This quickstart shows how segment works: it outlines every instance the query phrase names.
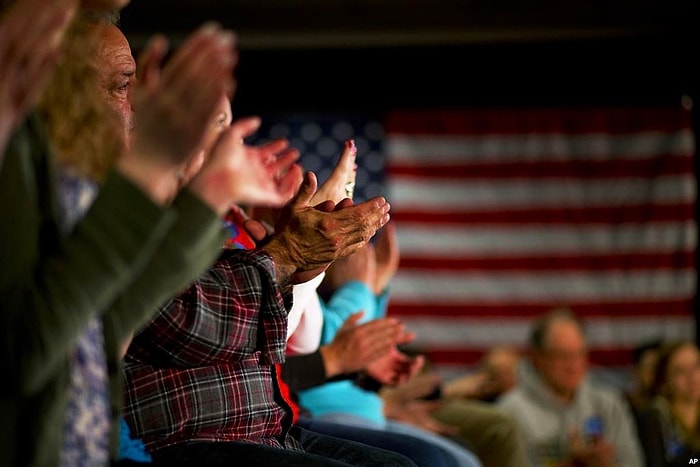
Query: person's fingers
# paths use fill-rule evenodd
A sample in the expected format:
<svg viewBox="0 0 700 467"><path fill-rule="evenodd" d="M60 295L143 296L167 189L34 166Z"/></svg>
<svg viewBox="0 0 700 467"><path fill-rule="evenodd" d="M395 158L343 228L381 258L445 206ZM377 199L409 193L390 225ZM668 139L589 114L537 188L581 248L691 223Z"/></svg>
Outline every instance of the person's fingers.
<svg viewBox="0 0 700 467"><path fill-rule="evenodd" d="M12 96L13 105L21 112L30 107L39 97L58 62L65 34L77 8L77 3L73 0L52 1L41 0L37 1L16 2L3 19L0 49L0 65L7 69L5 77L9 83L18 84L8 94Z"/></svg>
<svg viewBox="0 0 700 467"><path fill-rule="evenodd" d="M289 148L289 141L284 138L277 138L270 141L259 147L260 151L265 155L265 163L272 163L277 159L279 154L285 151Z"/></svg>
<svg viewBox="0 0 700 467"><path fill-rule="evenodd" d="M264 225L261 222L254 219L248 219L244 221L244 228L253 239L257 242L264 240L267 236L268 232Z"/></svg>
<svg viewBox="0 0 700 467"><path fill-rule="evenodd" d="M399 345L411 343L415 338L416 336L416 333L412 331L403 330L397 337L396 343Z"/></svg>
<svg viewBox="0 0 700 467"><path fill-rule="evenodd" d="M219 99L233 79L232 72L235 63L234 40L233 32L221 29L218 25L211 23L205 27L201 28L178 49L174 56L165 66L161 74L162 86L167 92L163 98L170 103L163 104L167 107L182 107L188 110L190 119L194 122L200 122L203 127L209 122Z"/></svg>
<svg viewBox="0 0 700 467"><path fill-rule="evenodd" d="M323 212L333 212L336 207L335 203L331 200L327 200L313 206L316 210Z"/></svg>
<svg viewBox="0 0 700 467"><path fill-rule="evenodd" d="M278 154L275 159L268 164L268 168L278 179L284 176L291 167L294 164L300 159L300 152L295 148L286 148Z"/></svg>
<svg viewBox="0 0 700 467"><path fill-rule="evenodd" d="M22 34L23 40L16 43L15 57L21 58L28 64L33 60L41 61L43 55L59 49L63 41L64 34L76 12L77 7L76 2L63 0L55 2L43 2L42 10L33 11L30 15L24 14L22 18L14 25L17 29L17 34ZM30 20L32 24L27 24Z"/></svg>
<svg viewBox="0 0 700 467"><path fill-rule="evenodd" d="M261 119L257 116L248 116L250 117L245 117L235 120L231 125L231 130L233 137L237 139L237 143L243 144L243 139L249 136L259 129L261 123Z"/></svg>
<svg viewBox="0 0 700 467"><path fill-rule="evenodd" d="M367 226L373 229L372 234L388 223L390 219L389 211L391 207L387 200L383 197L376 197L356 206L363 212L363 217L369 221Z"/></svg>
<svg viewBox="0 0 700 467"><path fill-rule="evenodd" d="M344 145L344 148L339 159L327 179L319 189L317 194L326 198L332 200L336 203L345 198L352 199L355 184L356 166L355 161L357 151L353 140L347 140Z"/></svg>
<svg viewBox="0 0 700 467"><path fill-rule="evenodd" d="M138 83L137 90L139 87L150 88L157 86L160 81L161 64L168 51L169 45L168 40L162 35L156 35L150 38L145 48L139 55L137 62L137 73Z"/></svg>
<svg viewBox="0 0 700 467"><path fill-rule="evenodd" d="M29 68L26 74L22 79L31 84L22 92L17 95L15 104L18 110L22 112L30 108L39 98L45 87L51 78L52 72L55 68L59 60L60 52L56 49L53 53L45 55L41 62L34 62L30 70Z"/></svg>
<svg viewBox="0 0 700 467"><path fill-rule="evenodd" d="M278 194L278 199L276 205L280 207L288 203L300 190L303 178L303 172L301 166L298 164L293 164L278 182L277 192Z"/></svg>
<svg viewBox="0 0 700 467"><path fill-rule="evenodd" d="M344 198L339 202L335 205L335 209L333 210L339 210L353 206L354 204L353 200L349 198Z"/></svg>
<svg viewBox="0 0 700 467"><path fill-rule="evenodd" d="M221 26L217 23L212 21L204 24L194 31L177 50L168 62L168 68L171 72L167 79L176 79L180 75L187 74L193 59L198 62L208 56L217 36L221 31ZM167 81L167 85L173 85ZM195 53L199 50L200 54Z"/></svg>
<svg viewBox="0 0 700 467"><path fill-rule="evenodd" d="M364 310L362 310L352 314L345 320L341 326L340 330L345 330L350 329L356 326L359 321L361 320L365 313Z"/></svg>
<svg viewBox="0 0 700 467"><path fill-rule="evenodd" d="M317 188L317 179L315 173L311 171L307 171L304 176L304 178L298 193L293 202L293 207L302 209L307 207Z"/></svg>

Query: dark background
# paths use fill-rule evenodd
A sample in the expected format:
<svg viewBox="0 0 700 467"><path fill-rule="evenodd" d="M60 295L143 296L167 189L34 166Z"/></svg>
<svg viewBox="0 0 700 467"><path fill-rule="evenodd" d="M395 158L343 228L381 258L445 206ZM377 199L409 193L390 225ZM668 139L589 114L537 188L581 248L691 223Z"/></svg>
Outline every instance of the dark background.
<svg viewBox="0 0 700 467"><path fill-rule="evenodd" d="M401 0L309 0L305 1L261 0L133 0L122 12L122 27L137 51L154 32L165 33L175 45L187 34L207 20L214 20L238 32L241 61L236 72L240 87L233 103L240 114L282 109L380 110L400 106L457 106L607 104L678 102L681 96L698 93L697 54L698 29L697 0L576 0L554 1L514 0Z"/></svg>
<svg viewBox="0 0 700 467"><path fill-rule="evenodd" d="M136 52L156 32L167 34L174 46L203 22L212 19L237 32L240 57L237 69L238 89L233 102L234 116L294 111L377 112L404 107L514 107L679 104L684 96L698 101L700 29L697 0L363 0L348 1L332 0L133 0L122 12L121 26ZM695 132L698 136L698 111L694 111Z"/></svg>

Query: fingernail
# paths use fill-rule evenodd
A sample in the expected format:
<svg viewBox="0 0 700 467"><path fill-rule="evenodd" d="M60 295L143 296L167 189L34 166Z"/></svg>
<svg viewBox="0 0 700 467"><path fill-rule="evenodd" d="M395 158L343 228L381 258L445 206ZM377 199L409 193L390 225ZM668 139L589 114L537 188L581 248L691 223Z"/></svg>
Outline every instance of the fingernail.
<svg viewBox="0 0 700 467"><path fill-rule="evenodd" d="M218 39L220 46L224 47L225 48L232 48L235 43L235 38L236 36L230 31L225 31L221 33L220 32Z"/></svg>
<svg viewBox="0 0 700 467"><path fill-rule="evenodd" d="M346 141L346 146L349 151L354 155L356 154L357 150L355 143L353 139L351 139Z"/></svg>
<svg viewBox="0 0 700 467"><path fill-rule="evenodd" d="M208 35L214 35L218 29L218 25L216 22L210 21L203 25L201 30L203 34Z"/></svg>

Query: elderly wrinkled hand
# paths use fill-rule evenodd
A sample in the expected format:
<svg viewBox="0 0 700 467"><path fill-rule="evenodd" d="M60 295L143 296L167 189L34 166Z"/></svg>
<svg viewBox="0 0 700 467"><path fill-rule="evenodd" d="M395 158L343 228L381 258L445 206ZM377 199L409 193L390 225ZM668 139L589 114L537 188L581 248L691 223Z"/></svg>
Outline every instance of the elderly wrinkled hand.
<svg viewBox="0 0 700 467"><path fill-rule="evenodd" d="M283 210L275 228L275 234L264 248L273 258L280 274L287 277L296 272L324 268L337 259L347 256L357 251L365 245L377 231L389 221L390 204L382 197L377 197L355 206L350 200L336 204L332 211L324 207L314 207L310 203L316 190L317 182L315 174L308 172L296 198Z"/></svg>

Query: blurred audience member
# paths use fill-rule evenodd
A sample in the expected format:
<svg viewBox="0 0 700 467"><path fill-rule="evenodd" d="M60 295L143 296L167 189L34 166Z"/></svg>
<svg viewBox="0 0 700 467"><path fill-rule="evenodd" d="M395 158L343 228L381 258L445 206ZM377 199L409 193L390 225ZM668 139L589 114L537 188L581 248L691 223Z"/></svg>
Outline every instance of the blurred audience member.
<svg viewBox="0 0 700 467"><path fill-rule="evenodd" d="M641 413L639 426L645 454L647 467L685 466L700 456L700 353L697 346L691 342L676 342L663 345L659 350L657 363L651 390L653 397L651 404Z"/></svg>
<svg viewBox="0 0 700 467"><path fill-rule="evenodd" d="M486 352L482 357L475 371L467 375L451 379L443 382L440 388L442 397L451 399L456 398L467 398L481 400L487 402L493 402L500 396L517 386L519 365L521 357L519 350L509 346L497 346Z"/></svg>
<svg viewBox="0 0 700 467"><path fill-rule="evenodd" d="M653 397L652 389L659 351L662 346L662 341L657 339L643 343L636 347L633 352L633 360L634 360L631 385L625 394L633 412L636 417L647 408Z"/></svg>
<svg viewBox="0 0 700 467"><path fill-rule="evenodd" d="M387 418L452 438L475 453L485 467L518 467L525 466L525 454L523 442L516 421L495 405L480 400L460 397L449 399L440 397L441 378L437 373L430 371L418 374L409 380L394 387L383 387L380 392L385 404L384 408Z"/></svg>
<svg viewBox="0 0 700 467"><path fill-rule="evenodd" d="M556 309L546 314L535 322L530 335L530 366L524 366L518 386L500 398L498 404L518 421L526 443L530 465L536 467L547 465L604 467L611 466L636 467L642 465L643 459L632 415L622 396L613 390L596 386L587 379L588 358L583 326L570 309Z"/></svg>

